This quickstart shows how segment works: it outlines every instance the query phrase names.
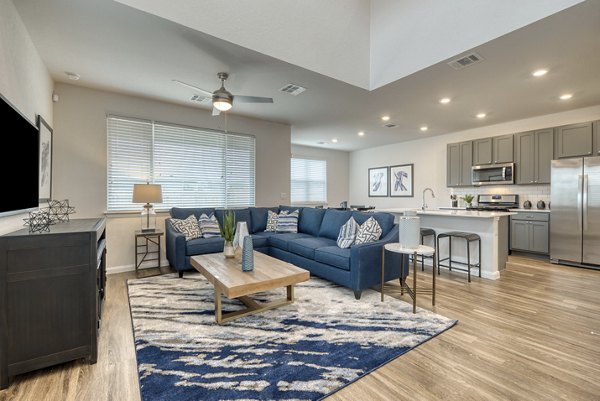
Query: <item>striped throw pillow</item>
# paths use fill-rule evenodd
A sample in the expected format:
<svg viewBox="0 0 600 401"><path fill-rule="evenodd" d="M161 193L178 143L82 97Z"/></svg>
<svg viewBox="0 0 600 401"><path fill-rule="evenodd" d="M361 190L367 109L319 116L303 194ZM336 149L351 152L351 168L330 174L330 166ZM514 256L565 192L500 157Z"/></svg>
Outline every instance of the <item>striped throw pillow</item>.
<svg viewBox="0 0 600 401"><path fill-rule="evenodd" d="M356 237L354 244L359 244L373 242L378 241L382 234L382 230L377 221L373 217L369 217L358 229Z"/></svg>
<svg viewBox="0 0 600 401"><path fill-rule="evenodd" d="M171 218L171 223L176 231L184 234L186 241L201 237L202 235L196 218L193 214L184 219L177 219Z"/></svg>
<svg viewBox="0 0 600 401"><path fill-rule="evenodd" d="M276 231L284 233L297 233L298 231L297 227L298 225L299 209L289 213L287 211L283 211L278 215Z"/></svg>
<svg viewBox="0 0 600 401"><path fill-rule="evenodd" d="M265 232L276 232L277 230L278 214L270 210L268 210L268 214L267 223L266 227ZM281 214L288 214L288 213L287 209L286 211L282 211Z"/></svg>
<svg viewBox="0 0 600 401"><path fill-rule="evenodd" d="M351 218L341 227L338 237L337 242L338 247L343 248L349 248L355 241L359 225L356 222L353 217L349 217Z"/></svg>
<svg viewBox="0 0 600 401"><path fill-rule="evenodd" d="M214 214L212 214L209 218L206 214L202 214L199 220L199 225L201 233L204 238L216 237L220 237L221 233L219 224Z"/></svg>

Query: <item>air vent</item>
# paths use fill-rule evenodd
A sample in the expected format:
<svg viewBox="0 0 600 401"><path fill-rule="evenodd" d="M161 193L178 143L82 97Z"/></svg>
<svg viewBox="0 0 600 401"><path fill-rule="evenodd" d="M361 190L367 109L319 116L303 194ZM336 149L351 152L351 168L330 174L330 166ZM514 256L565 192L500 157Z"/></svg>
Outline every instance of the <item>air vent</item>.
<svg viewBox="0 0 600 401"><path fill-rule="evenodd" d="M300 94L305 91L306 91L306 88L300 86L292 83L290 83L281 88L280 91L288 93L294 96L296 96Z"/></svg>
<svg viewBox="0 0 600 401"><path fill-rule="evenodd" d="M449 65L456 70L459 70L472 65L480 62L484 60L482 56L475 52L474 52L455 60L448 62L448 66Z"/></svg>
<svg viewBox="0 0 600 401"><path fill-rule="evenodd" d="M192 101L198 102L202 104L211 104L212 102L212 98L199 95L193 95L191 98Z"/></svg>
<svg viewBox="0 0 600 401"><path fill-rule="evenodd" d="M397 127L397 125L392 123L387 123L389 124L385 124L384 127L389 128L393 128Z"/></svg>

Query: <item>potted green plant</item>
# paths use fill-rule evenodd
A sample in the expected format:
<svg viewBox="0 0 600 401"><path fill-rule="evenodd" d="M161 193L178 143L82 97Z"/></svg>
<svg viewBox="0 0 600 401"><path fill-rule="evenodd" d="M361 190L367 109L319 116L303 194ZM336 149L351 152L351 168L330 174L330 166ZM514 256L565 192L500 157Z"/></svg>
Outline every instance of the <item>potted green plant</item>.
<svg viewBox="0 0 600 401"><path fill-rule="evenodd" d="M471 207L472 205L473 199L474 201L474 196L470 194L465 194L464 196L459 199L463 200L467 205L467 207Z"/></svg>
<svg viewBox="0 0 600 401"><path fill-rule="evenodd" d="M235 219L235 214L230 210L224 213L223 222L221 229L221 234L225 242L224 247L223 253L226 258L233 258L235 255L235 250L233 246L233 241L235 233L235 226L236 228Z"/></svg>

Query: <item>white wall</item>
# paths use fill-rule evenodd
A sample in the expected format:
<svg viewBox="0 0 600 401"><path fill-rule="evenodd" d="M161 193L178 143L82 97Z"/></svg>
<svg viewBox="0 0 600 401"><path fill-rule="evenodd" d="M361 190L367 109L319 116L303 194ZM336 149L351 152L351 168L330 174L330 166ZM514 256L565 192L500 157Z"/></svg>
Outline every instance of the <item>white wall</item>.
<svg viewBox="0 0 600 401"><path fill-rule="evenodd" d="M223 118L212 117L209 110L181 106L138 97L91 89L59 82L55 89L61 100L55 104L54 161L54 197L58 199L68 198L76 208L76 218L103 216L106 209L106 177L107 163L106 114L113 114L150 119L212 129L222 129ZM230 115L227 124L229 131L250 134L256 136L256 202L258 206L275 205L289 202L290 174L290 126L282 124ZM108 268L131 267L134 259L133 248L134 232L141 224L138 216L120 216L110 215L107 221ZM162 214L158 224L162 226L166 214ZM287 194L285 199L280 198L281 193Z"/></svg>
<svg viewBox="0 0 600 401"><path fill-rule="evenodd" d="M451 189L446 187L446 145L450 143L498 135L522 132L535 129L600 119L600 105L587 108L531 118L438 136L428 137L423 139L356 151L350 153L350 203L371 205L381 208L420 207L422 203L422 191L427 187L431 187L437 196L434 200L427 193L427 204L431 207L450 206ZM367 190L368 186L368 168L401 164L414 163L414 198L369 198ZM472 188L455 190L456 194L472 193L509 192L520 194L522 199L539 200L549 200L549 186L531 186L515 185L513 186L491 186L479 189Z"/></svg>
<svg viewBox="0 0 600 401"><path fill-rule="evenodd" d="M27 117L31 122L35 123L37 114L41 115L52 127L53 121L53 114L51 97L53 88L53 80L41 59L18 13L11 0L0 0L0 93ZM25 215L21 214L7 217L0 217L0 235L22 228Z"/></svg>
<svg viewBox="0 0 600 401"><path fill-rule="evenodd" d="M343 201L347 201L349 196L349 152L304 146L296 145L292 145L292 156L305 157L311 159L327 160L327 202L329 206L336 207Z"/></svg>

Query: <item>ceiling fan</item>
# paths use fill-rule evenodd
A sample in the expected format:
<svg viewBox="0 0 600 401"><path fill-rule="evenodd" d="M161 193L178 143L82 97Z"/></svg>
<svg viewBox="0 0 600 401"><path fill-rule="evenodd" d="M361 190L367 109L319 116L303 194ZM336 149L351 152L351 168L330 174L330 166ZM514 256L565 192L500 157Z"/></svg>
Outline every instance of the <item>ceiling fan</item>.
<svg viewBox="0 0 600 401"><path fill-rule="evenodd" d="M197 91L204 96L212 98L213 110L212 115L214 116L219 115L221 111L227 111L231 109L234 102L253 103L273 103L273 99L266 97L249 96L235 95L225 89L224 83L228 78L229 74L225 72L219 72L217 75L221 82L221 87L212 93L208 91L178 80L172 80L181 85L188 87Z"/></svg>

